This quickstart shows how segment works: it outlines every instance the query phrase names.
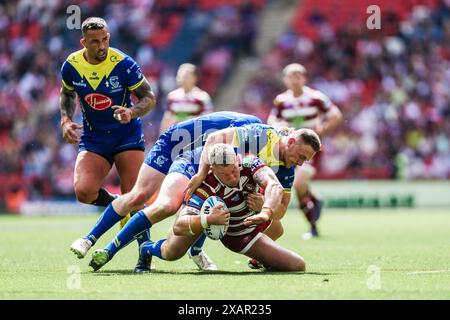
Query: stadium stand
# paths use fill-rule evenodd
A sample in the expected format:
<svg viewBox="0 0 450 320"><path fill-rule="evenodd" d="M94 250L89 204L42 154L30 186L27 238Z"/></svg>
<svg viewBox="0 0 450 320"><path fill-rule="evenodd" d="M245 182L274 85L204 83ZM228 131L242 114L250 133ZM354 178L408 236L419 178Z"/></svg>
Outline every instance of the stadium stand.
<svg viewBox="0 0 450 320"><path fill-rule="evenodd" d="M231 0L211 1L178 0L92 1L75 1L35 2L23 0L16 2L0 2L0 155L0 211L16 212L23 199L74 199L73 188L73 170L77 147L63 143L59 125L60 118L59 113L60 68L67 55L79 48L80 30L67 30L66 21L69 16L65 9L70 5L79 5L82 14L81 21L88 16L102 16L108 21L111 34L111 45L129 54L138 61L158 96L158 104L154 111L143 119L147 144L151 146L159 132L158 124L163 112L166 93L175 88L175 72L179 64L189 61L199 65L202 76L200 85L213 94L237 57L247 51L251 43L257 14L265 6L265 0L252 0L245 3ZM119 185L113 173L107 184ZM78 111L77 118L80 123L80 115Z"/></svg>
<svg viewBox="0 0 450 320"><path fill-rule="evenodd" d="M342 109L346 123L330 138L326 138L325 148L317 178L347 179L352 178L375 179L396 179L408 178L437 179L450 177L450 97L447 89L450 83L448 43L450 39L450 1L368 1L354 0L336 1L326 0L322 1L304 0L298 7L290 29L279 37L272 51L261 59L258 73L252 78L244 92L240 108L242 112L253 113L266 120L272 106L273 97L283 90L280 70L289 63L300 62L308 69L311 86L324 92ZM366 28L367 6L377 4L382 8L381 21L382 30L370 30Z"/></svg>

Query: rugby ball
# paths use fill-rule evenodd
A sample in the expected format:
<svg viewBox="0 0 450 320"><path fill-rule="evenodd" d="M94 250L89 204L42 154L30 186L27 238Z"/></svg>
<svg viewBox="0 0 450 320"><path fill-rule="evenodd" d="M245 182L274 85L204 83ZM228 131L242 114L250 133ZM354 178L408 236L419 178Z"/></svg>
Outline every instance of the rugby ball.
<svg viewBox="0 0 450 320"><path fill-rule="evenodd" d="M207 236L209 238L214 240L218 240L222 238L226 233L228 228L228 224L224 225L211 225L203 231ZM227 208L225 203L220 197L216 196L210 196L210 197L206 199L202 206L200 211L200 215L209 215L211 211L212 208L221 203L225 206L222 208Z"/></svg>

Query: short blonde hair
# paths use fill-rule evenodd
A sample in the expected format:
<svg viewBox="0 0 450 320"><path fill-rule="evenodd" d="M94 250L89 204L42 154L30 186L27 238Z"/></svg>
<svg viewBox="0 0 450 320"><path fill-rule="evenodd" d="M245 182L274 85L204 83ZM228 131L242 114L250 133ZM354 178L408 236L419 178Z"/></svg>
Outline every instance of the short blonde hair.
<svg viewBox="0 0 450 320"><path fill-rule="evenodd" d="M196 74L197 67L193 64L189 63L184 63L179 66L177 73L184 71L192 72L192 73Z"/></svg>
<svg viewBox="0 0 450 320"><path fill-rule="evenodd" d="M294 63L287 65L283 70L283 76L286 76L293 73L300 73L304 75L308 74L307 73L306 68L302 65L298 63Z"/></svg>
<svg viewBox="0 0 450 320"><path fill-rule="evenodd" d="M233 147L231 145L220 143L219 143L209 148L208 160L211 165L231 165L235 163L236 159L236 154Z"/></svg>

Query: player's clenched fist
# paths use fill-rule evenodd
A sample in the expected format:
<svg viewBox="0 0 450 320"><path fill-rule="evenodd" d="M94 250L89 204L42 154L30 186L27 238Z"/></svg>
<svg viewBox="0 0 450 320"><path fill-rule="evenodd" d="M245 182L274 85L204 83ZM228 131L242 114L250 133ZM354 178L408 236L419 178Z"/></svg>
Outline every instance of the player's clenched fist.
<svg viewBox="0 0 450 320"><path fill-rule="evenodd" d="M209 225L223 225L228 224L229 219L230 217L230 213L228 209L221 203L211 209L211 213L208 216L207 220Z"/></svg>
<svg viewBox="0 0 450 320"><path fill-rule="evenodd" d="M67 121L62 122L61 127L62 125L62 132L63 138L66 142L71 144L75 144L79 143L80 139L80 135L78 131L76 130L80 130L84 127L83 126L70 120L65 120Z"/></svg>
<svg viewBox="0 0 450 320"><path fill-rule="evenodd" d="M128 123L132 120L135 115L135 113L132 109L125 107L116 105L111 107L114 109L114 118L122 124L124 124Z"/></svg>
<svg viewBox="0 0 450 320"><path fill-rule="evenodd" d="M257 212L261 211L264 203L264 197L262 194L258 193L249 193L247 197L247 204L249 208L253 211Z"/></svg>

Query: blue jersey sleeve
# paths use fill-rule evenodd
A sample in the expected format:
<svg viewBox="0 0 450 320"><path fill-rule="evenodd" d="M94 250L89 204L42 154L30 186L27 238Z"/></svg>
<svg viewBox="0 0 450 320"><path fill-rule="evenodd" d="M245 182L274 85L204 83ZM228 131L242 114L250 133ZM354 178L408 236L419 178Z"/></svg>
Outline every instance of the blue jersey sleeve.
<svg viewBox="0 0 450 320"><path fill-rule="evenodd" d="M129 91L132 91L139 87L145 79L140 67L131 57L127 56L123 61L124 65L124 77L126 86Z"/></svg>
<svg viewBox="0 0 450 320"><path fill-rule="evenodd" d="M285 166L281 166L277 168L276 169L276 175L281 184L286 192L290 192L293 185L295 174L295 167L289 168L283 167Z"/></svg>
<svg viewBox="0 0 450 320"><path fill-rule="evenodd" d="M198 210L200 211L201 208L205 200L204 200L197 195L194 194L189 200L187 204L187 206Z"/></svg>
<svg viewBox="0 0 450 320"><path fill-rule="evenodd" d="M71 70L69 69L74 68L66 61L65 61L62 66L61 69L62 85L67 89L71 91L73 91L75 90L73 86L71 86L72 84Z"/></svg>

